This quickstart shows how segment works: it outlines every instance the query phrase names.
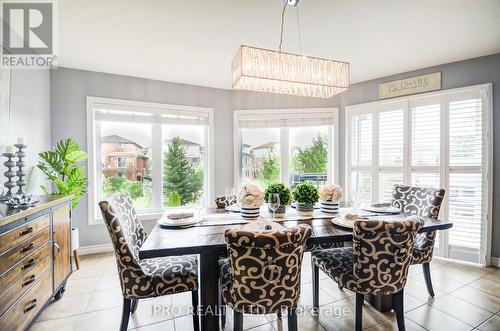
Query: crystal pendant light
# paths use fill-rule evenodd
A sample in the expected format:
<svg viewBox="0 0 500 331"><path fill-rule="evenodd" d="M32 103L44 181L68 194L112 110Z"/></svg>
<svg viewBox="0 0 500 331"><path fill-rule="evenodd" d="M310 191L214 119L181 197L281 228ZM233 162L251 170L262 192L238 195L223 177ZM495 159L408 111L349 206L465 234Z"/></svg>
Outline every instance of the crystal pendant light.
<svg viewBox="0 0 500 331"><path fill-rule="evenodd" d="M238 50L232 62L232 80L233 88L237 89L311 97L328 98L349 88L349 63L338 61L282 52L280 39L280 50L277 51L242 45ZM282 24L284 15L286 4L283 9Z"/></svg>

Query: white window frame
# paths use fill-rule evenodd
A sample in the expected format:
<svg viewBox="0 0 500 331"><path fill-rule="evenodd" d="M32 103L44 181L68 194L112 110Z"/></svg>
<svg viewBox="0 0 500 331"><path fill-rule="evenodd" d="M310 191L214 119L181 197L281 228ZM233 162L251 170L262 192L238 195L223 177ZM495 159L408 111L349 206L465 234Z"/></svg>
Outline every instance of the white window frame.
<svg viewBox="0 0 500 331"><path fill-rule="evenodd" d="M477 85L401 97L385 100L347 106L345 108L345 138L346 144L345 148L346 166L345 177L346 183L345 188L347 200L351 200L351 174L357 167L372 173L372 201L377 203L379 194L378 179L381 168L378 161L378 139L379 135L378 128L378 116L381 106L393 103L406 103L404 119L405 119L403 181L405 185L411 184L411 174L413 170L411 163L411 111L410 106L411 102L422 98L441 97L441 132L440 165L436 167L428 167L434 170L439 169L441 187L445 188L449 192L448 175L455 170L448 165L448 136L447 131L449 127L448 114L448 96L457 93L482 90L483 107L482 112L483 134L485 138L485 150L483 157L482 183L485 188L485 200L487 209L481 225L483 228L478 260L477 264L486 265L491 265L491 253L493 186L492 176L493 166L493 118L492 83ZM370 113L375 124L372 125L372 165L368 166L352 167L351 162L351 125L352 115ZM441 231L445 235L440 238L441 244L438 253L444 257L449 257L450 248L448 243L446 231ZM465 248L454 249L454 256L466 258L472 256L473 253ZM440 216L444 219L448 218L447 212L448 200L446 196L443 202L444 209ZM418 169L422 167L413 167Z"/></svg>
<svg viewBox="0 0 500 331"><path fill-rule="evenodd" d="M313 111L317 114L323 113L333 115L333 120L331 124L326 124L329 126L328 139L328 168L327 172L328 178L328 183L338 183L339 179L339 108L293 108L291 109L264 109L242 110L234 110L233 123L233 135L234 147L233 151L234 159L234 185L237 190L241 187L242 180L241 175L242 164L241 166L240 150L242 141L241 134L241 129L239 125L239 118L243 115L264 115L279 118L281 114L292 114L299 117L307 118L307 113ZM289 178L289 128L283 127L278 129L280 130L280 181L287 186Z"/></svg>
<svg viewBox="0 0 500 331"><path fill-rule="evenodd" d="M100 134L100 126L95 124L96 106L105 104L111 109L172 115L191 113L194 115L202 113L209 119L205 131L205 142L207 151L205 163L206 168L204 179L204 205L213 207L214 195L214 114L213 108L167 104L121 99L86 96L87 110L87 150L88 154L87 171L89 179L88 198L89 225L103 224L102 216L97 212L97 203L98 191L101 185L101 177L100 146L99 140ZM163 195L163 185L153 185L153 208L137 212L140 220L155 220L161 217L164 208L160 202ZM152 161L151 168L153 183L162 183L162 158L154 157ZM161 140L161 123L152 123L152 149L161 152L162 147ZM172 124L177 124L174 117Z"/></svg>

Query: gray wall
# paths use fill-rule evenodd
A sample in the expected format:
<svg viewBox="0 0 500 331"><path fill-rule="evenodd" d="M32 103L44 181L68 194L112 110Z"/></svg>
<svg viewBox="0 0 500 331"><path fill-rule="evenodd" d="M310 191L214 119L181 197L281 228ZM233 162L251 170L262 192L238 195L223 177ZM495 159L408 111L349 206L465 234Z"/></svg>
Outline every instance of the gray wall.
<svg viewBox="0 0 500 331"><path fill-rule="evenodd" d="M345 106L378 100L378 84L389 81L440 71L442 72L442 89L449 89L485 83L493 83L493 125L494 129L493 176L493 183L494 189L500 187L500 142L500 118L500 54L494 55L456 62L423 69L364 82L351 85L350 89L340 95L340 124L345 122L344 110ZM492 256L500 257L500 224L500 210L497 208L493 208L493 213ZM345 154L345 127L341 124L340 133L340 154L342 157L340 171L341 184L344 185L345 177L345 164L343 157ZM494 206L500 206L500 194L493 193L493 202Z"/></svg>
<svg viewBox="0 0 500 331"><path fill-rule="evenodd" d="M44 70L14 69L11 73L11 144L15 143L16 137L24 137L28 147L26 150L26 170L30 176L27 177L28 183L26 191L41 194L40 185L47 185L48 183L43 175L35 166L38 160L38 153L42 151L50 149L51 144L50 127L50 75L49 70ZM3 160L0 168L2 175L4 171ZM7 134L5 131L0 134Z"/></svg>
<svg viewBox="0 0 500 331"><path fill-rule="evenodd" d="M216 146L215 157L216 162L215 173L215 193L222 193L225 187L233 185L233 157L232 148L217 148L217 146L232 146L232 109L328 107L340 107L340 124L344 123L344 106L378 100L378 83L438 71L442 72L442 89L447 89L493 82L494 120L494 141L500 140L500 89L496 88L500 83L500 54L437 66L360 83L353 84L348 91L328 100L304 98L208 88L136 78L63 68L52 71L51 77L52 135L52 143L67 137L74 137L86 150L86 110L85 99L86 95L185 105L211 107L215 109L215 142ZM74 224L80 228L82 246L95 245L108 243L109 239L102 226L88 226L87 199L83 198L75 213ZM343 186L345 180L344 157L344 126L340 125L340 179ZM494 148L494 188L500 184L500 175L495 175L499 169L500 145L496 144ZM493 224L493 238L500 238L500 212L494 210ZM500 256L500 242L493 240L492 256ZM494 196L494 205L500 205L500 194Z"/></svg>
<svg viewBox="0 0 500 331"><path fill-rule="evenodd" d="M94 96L183 105L200 106L214 108L215 141L215 194L223 193L225 187L233 186L232 109L265 108L310 107L323 107L328 105L331 100L323 100L245 92L235 93L229 90L216 89L137 78L93 72L63 68L51 71L52 140L54 144L61 139L71 137L79 143L83 150L87 150L86 141L86 96ZM109 243L109 237L102 225L88 225L87 200L85 196L76 208L74 215L74 224L79 228L81 246L99 245ZM154 222L146 222L145 227L149 228Z"/></svg>

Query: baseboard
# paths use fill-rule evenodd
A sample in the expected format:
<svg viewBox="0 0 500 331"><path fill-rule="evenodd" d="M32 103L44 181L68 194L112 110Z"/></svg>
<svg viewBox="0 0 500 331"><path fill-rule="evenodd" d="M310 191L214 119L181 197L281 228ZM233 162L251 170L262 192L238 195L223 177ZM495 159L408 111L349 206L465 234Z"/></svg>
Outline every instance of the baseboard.
<svg viewBox="0 0 500 331"><path fill-rule="evenodd" d="M112 252L113 248L112 244L102 244L100 245L96 245L81 247L78 249L79 255L98 254L96 253Z"/></svg>
<svg viewBox="0 0 500 331"><path fill-rule="evenodd" d="M498 257L491 257L491 266L498 267L500 268L500 258Z"/></svg>

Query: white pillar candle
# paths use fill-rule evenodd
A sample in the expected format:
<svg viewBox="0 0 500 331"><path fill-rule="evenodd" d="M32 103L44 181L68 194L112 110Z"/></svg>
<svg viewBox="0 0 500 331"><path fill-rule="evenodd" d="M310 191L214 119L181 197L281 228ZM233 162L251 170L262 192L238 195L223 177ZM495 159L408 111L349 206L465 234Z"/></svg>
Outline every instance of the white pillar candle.
<svg viewBox="0 0 500 331"><path fill-rule="evenodd" d="M17 137L16 143L22 145L26 144L25 143L24 137Z"/></svg>
<svg viewBox="0 0 500 331"><path fill-rule="evenodd" d="M15 154L15 151L14 146L10 145L7 145L5 148L5 153L8 154Z"/></svg>

